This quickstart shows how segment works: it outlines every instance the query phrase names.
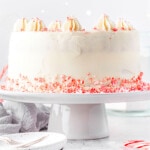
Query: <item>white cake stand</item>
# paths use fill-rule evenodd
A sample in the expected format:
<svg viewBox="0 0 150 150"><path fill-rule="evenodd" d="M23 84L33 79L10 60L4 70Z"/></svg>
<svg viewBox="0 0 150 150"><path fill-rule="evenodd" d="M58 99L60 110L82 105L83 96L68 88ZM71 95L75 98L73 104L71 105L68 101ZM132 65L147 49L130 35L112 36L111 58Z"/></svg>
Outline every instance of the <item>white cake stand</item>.
<svg viewBox="0 0 150 150"><path fill-rule="evenodd" d="M47 94L37 93L15 92L5 91L1 90L0 93L0 98L4 99L4 100L20 102L29 103L35 103L52 104L49 122L48 130L50 131L62 133L66 135L68 139L92 139L103 138L109 136L109 134L107 118L105 110L105 103L131 102L135 101L150 100L150 91L136 92L125 93L103 94L59 94L45 93Z"/></svg>

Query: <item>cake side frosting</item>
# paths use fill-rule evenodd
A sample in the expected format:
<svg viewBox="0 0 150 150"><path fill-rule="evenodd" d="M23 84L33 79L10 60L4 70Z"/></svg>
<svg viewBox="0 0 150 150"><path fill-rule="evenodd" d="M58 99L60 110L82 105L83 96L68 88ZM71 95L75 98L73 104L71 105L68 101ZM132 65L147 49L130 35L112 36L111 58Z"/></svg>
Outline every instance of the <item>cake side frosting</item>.
<svg viewBox="0 0 150 150"><path fill-rule="evenodd" d="M43 76L47 78L51 78L54 76L63 74L68 75L79 78L84 78L88 72L92 74L99 78L107 76L119 76L130 77L138 73L139 73L138 62L139 64L139 45L136 43L139 43L138 34L136 31L127 31L125 34L123 31L113 32L106 32L100 31L98 32L82 32L68 33L64 32L60 33L54 32L14 32L11 37L10 42L9 57L8 55L9 63L9 70L8 75L14 78L21 73L21 74L33 77L38 76Z"/></svg>

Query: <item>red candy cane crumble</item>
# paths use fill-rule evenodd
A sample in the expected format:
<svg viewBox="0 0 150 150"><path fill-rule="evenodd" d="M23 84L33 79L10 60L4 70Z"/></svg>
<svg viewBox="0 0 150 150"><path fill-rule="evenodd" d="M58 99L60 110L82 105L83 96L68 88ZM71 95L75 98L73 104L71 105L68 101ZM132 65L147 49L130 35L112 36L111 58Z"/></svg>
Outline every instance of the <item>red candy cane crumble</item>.
<svg viewBox="0 0 150 150"><path fill-rule="evenodd" d="M141 71L138 76L133 76L133 77L129 79L121 78L110 77L106 77L100 80L98 80L88 72L87 76L85 80L82 79L78 79L71 76L62 75L60 76L56 76L55 79L51 82L47 81L45 78L41 77L35 77L34 79L30 80L28 77L21 75L16 79L12 79L6 76L5 83L0 85L0 89L5 90L13 91L32 92L53 93L114 93L121 92L142 91L146 91L150 90L150 83L147 83L143 81L142 80L143 73ZM0 74L0 81L5 76L8 68L8 66L5 66Z"/></svg>

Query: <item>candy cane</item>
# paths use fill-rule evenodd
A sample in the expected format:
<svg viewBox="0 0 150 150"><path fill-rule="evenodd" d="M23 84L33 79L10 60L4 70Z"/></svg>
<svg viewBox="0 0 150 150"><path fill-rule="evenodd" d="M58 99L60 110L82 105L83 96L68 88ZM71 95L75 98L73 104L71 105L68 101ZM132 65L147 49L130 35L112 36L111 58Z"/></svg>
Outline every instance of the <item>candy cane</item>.
<svg viewBox="0 0 150 150"><path fill-rule="evenodd" d="M150 142L147 142L143 140L131 140L133 141L129 141L124 144L125 149L124 150L130 149L139 150L150 150Z"/></svg>
<svg viewBox="0 0 150 150"><path fill-rule="evenodd" d="M5 65L0 73L0 80L1 80L7 71L8 67L8 65L6 65L6 67Z"/></svg>
<svg viewBox="0 0 150 150"><path fill-rule="evenodd" d="M6 73L8 68L8 65L6 65L6 67L5 65L0 73L0 79L1 81L3 77ZM3 99L0 99L0 103L3 102Z"/></svg>

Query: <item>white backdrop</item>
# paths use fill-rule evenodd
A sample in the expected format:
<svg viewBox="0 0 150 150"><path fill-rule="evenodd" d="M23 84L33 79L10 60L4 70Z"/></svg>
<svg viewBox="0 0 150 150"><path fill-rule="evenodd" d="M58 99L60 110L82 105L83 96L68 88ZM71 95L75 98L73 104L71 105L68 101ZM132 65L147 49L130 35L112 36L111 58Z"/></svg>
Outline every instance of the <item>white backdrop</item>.
<svg viewBox="0 0 150 150"><path fill-rule="evenodd" d="M7 64L7 60L9 43L9 38L12 31L13 25L18 18L26 17L28 18L39 17L48 25L51 21L56 20L64 20L68 16L72 15L78 18L80 22L83 27L89 29L93 27L97 22L100 16L104 13L109 15L111 19L115 21L117 19L121 17L131 22L134 27L140 31L141 35L141 47L144 57L142 65L143 70L146 72L146 79L150 80L150 73L149 69L150 63L150 9L150 0L0 0L0 71L3 66ZM143 106L147 105L148 107L148 103L143 102ZM116 107L116 106L111 104L111 107ZM127 105L125 103L125 109L127 109Z"/></svg>
<svg viewBox="0 0 150 150"><path fill-rule="evenodd" d="M72 15L78 18L81 24L85 28L92 28L97 22L99 17L104 13L108 14L113 20L115 20L122 17L130 21L134 26L136 28L140 30L149 30L150 26L150 0L0 0L0 70L7 62L8 49L9 39L13 26L14 22L19 18L24 17L30 18L34 17L38 17L44 20L45 23L48 24L54 20L64 20L67 16Z"/></svg>

